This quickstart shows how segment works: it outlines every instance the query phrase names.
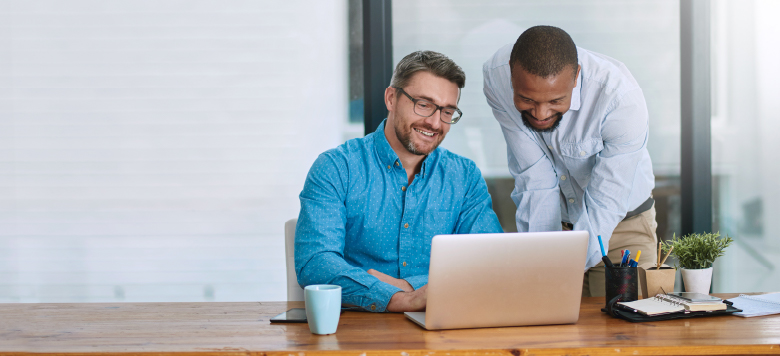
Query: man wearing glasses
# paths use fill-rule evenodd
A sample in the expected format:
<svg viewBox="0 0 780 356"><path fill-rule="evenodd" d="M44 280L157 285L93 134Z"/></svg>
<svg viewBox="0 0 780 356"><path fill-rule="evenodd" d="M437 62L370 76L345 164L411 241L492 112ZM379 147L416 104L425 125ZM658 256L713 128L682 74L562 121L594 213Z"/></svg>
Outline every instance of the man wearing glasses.
<svg viewBox="0 0 780 356"><path fill-rule="evenodd" d="M430 51L418 51L404 57L395 68L391 82L384 96L389 115L372 134L345 143L320 155L311 168L300 196L301 209L296 229L295 262L299 285L304 286L314 284L334 284L342 286L342 302L368 311L381 312L421 311L425 309L429 260L432 237L441 234L481 233L502 232L480 171L472 161L438 147L450 129L463 116L457 106L461 88L465 86L465 75L461 68L444 55Z"/></svg>

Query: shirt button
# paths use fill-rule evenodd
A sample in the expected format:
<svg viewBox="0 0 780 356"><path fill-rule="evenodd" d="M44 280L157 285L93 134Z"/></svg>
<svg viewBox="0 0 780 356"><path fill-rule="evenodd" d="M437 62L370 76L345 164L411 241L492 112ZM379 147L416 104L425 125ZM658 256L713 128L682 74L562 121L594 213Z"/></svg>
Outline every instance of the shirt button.
<svg viewBox="0 0 780 356"><path fill-rule="evenodd" d="M404 186L402 186L401 189L402 191L406 191L406 187Z"/></svg>
<svg viewBox="0 0 780 356"><path fill-rule="evenodd" d="M401 264L405 267L407 266L407 263L405 261Z"/></svg>
<svg viewBox="0 0 780 356"><path fill-rule="evenodd" d="M376 310L376 305L374 304L371 305L371 310L374 311Z"/></svg>
<svg viewBox="0 0 780 356"><path fill-rule="evenodd" d="M386 167L389 169L393 168L389 165Z"/></svg>
<svg viewBox="0 0 780 356"><path fill-rule="evenodd" d="M564 174L562 177L561 175L561 180L564 180L564 182L567 178Z"/></svg>
<svg viewBox="0 0 780 356"><path fill-rule="evenodd" d="M585 151L581 151L580 154L580 156L585 156L586 154L586 152Z"/></svg>
<svg viewBox="0 0 780 356"><path fill-rule="evenodd" d="M398 166L399 166L399 164L396 160L395 165Z"/></svg>
<svg viewBox="0 0 780 356"><path fill-rule="evenodd" d="M408 222L407 224L406 222L404 225L404 228L408 228L409 226Z"/></svg>
<svg viewBox="0 0 780 356"><path fill-rule="evenodd" d="M569 201L568 199L569 203L573 203L576 201L573 199L569 199Z"/></svg>

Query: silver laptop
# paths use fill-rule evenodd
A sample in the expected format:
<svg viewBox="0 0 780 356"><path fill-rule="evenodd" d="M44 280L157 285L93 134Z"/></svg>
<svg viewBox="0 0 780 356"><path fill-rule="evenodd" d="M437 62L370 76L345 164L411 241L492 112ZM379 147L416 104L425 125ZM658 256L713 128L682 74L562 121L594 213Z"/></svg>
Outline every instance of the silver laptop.
<svg viewBox="0 0 780 356"><path fill-rule="evenodd" d="M426 312L406 312L406 316L427 330L577 323L579 315L583 278L589 235L584 231L561 231L557 232L444 235L435 236L432 242Z"/></svg>

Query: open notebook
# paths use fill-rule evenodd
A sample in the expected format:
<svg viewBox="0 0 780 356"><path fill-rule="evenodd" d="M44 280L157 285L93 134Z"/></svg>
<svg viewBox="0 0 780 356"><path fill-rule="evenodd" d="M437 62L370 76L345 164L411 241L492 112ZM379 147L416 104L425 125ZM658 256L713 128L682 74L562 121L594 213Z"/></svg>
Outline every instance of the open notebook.
<svg viewBox="0 0 780 356"><path fill-rule="evenodd" d="M654 297L630 302L619 302L618 304L645 315L650 316L682 312L713 311L727 309L727 305L721 301L707 302L693 302L673 295L665 294L659 294Z"/></svg>
<svg viewBox="0 0 780 356"><path fill-rule="evenodd" d="M744 311L733 313L736 315L744 317L748 317L768 315L780 313L780 293L770 293L772 294L756 295L741 295L735 298L729 299L733 304L733 306Z"/></svg>

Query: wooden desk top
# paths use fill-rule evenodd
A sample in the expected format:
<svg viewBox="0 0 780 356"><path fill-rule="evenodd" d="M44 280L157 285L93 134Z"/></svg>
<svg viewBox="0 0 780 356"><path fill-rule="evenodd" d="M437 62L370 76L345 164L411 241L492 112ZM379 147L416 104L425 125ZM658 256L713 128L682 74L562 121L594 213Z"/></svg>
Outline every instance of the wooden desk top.
<svg viewBox="0 0 780 356"><path fill-rule="evenodd" d="M270 324L268 319L289 308L303 306L301 302L209 303L102 303L80 304L0 304L0 355L20 355L33 352L37 353L104 354L115 353L194 354L203 355L304 356L308 354L391 355L405 356L490 354L495 355L586 354L780 354L780 316L746 318L723 316L635 324L612 318L600 312L604 298L584 298L578 324L562 325L435 331L426 331L399 314L380 314L349 312L342 314L337 334L324 336L311 335L306 324ZM733 297L722 293L721 297Z"/></svg>

